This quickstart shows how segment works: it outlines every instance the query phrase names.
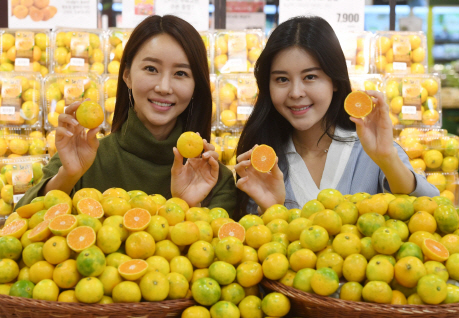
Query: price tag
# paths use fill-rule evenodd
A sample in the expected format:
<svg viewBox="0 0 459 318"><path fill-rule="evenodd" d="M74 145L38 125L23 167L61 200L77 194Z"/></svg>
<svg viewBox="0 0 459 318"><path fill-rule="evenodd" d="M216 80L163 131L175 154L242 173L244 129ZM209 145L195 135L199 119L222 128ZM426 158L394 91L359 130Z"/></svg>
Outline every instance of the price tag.
<svg viewBox="0 0 459 318"><path fill-rule="evenodd" d="M20 199L25 195L23 194L15 194L17 195L13 195L13 203L16 204L18 203Z"/></svg>
<svg viewBox="0 0 459 318"><path fill-rule="evenodd" d="M13 106L1 106L0 109L0 115L14 115L15 113L15 107Z"/></svg>
<svg viewBox="0 0 459 318"><path fill-rule="evenodd" d="M84 67L85 65L85 59L81 58L71 58L69 63L71 66Z"/></svg>
<svg viewBox="0 0 459 318"><path fill-rule="evenodd" d="M237 109L237 114L240 115L250 115L252 112L254 107L252 106L238 106Z"/></svg>
<svg viewBox="0 0 459 318"><path fill-rule="evenodd" d="M319 16L325 19L332 26L335 31L345 32L348 31L364 31L364 18L365 0L280 0L279 5L279 23L284 22L293 17L305 15L306 16Z"/></svg>
<svg viewBox="0 0 459 318"><path fill-rule="evenodd" d="M28 67L30 64L30 59L28 58L16 58L15 61L15 65L17 66L21 66Z"/></svg>
<svg viewBox="0 0 459 318"><path fill-rule="evenodd" d="M416 115L417 111L417 107L415 106L402 106L402 114L415 115Z"/></svg>
<svg viewBox="0 0 459 318"><path fill-rule="evenodd" d="M393 69L399 71L406 71L407 69L407 63L401 62L393 62Z"/></svg>

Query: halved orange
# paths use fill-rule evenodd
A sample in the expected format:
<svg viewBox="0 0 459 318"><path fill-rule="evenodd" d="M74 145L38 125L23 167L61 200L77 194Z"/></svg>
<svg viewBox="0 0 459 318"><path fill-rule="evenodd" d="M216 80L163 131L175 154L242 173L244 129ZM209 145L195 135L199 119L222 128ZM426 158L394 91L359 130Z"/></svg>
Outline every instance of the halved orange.
<svg viewBox="0 0 459 318"><path fill-rule="evenodd" d="M78 222L77 218L73 215L69 214L63 214L65 215L60 215L50 221L49 226L49 228L52 233L57 236L67 236L73 229L77 227L78 223Z"/></svg>
<svg viewBox="0 0 459 318"><path fill-rule="evenodd" d="M134 260L129 260L119 265L118 270L119 274L125 279L130 281L134 281L140 278L147 272L148 268L148 264L145 260L139 259L132 259Z"/></svg>
<svg viewBox="0 0 459 318"><path fill-rule="evenodd" d="M0 236L11 236L20 239L22 235L26 232L28 228L28 224L26 220L24 219L16 219L4 227L2 231Z"/></svg>
<svg viewBox="0 0 459 318"><path fill-rule="evenodd" d="M349 93L344 102L344 108L347 113L351 116L355 118L363 118L370 114L373 109L373 102L370 96L364 92L360 91L356 91Z"/></svg>
<svg viewBox="0 0 459 318"><path fill-rule="evenodd" d="M29 218L33 216L36 213L44 209L44 205L43 201L37 201L39 202L35 202L19 207L16 211L20 217L25 218Z"/></svg>
<svg viewBox="0 0 459 318"><path fill-rule="evenodd" d="M236 222L229 222L231 223L226 223L222 225L218 231L218 239L222 239L229 236L235 237L244 242L245 238L245 228L240 224Z"/></svg>
<svg viewBox="0 0 459 318"><path fill-rule="evenodd" d="M33 242L42 242L46 240L51 234L51 232L49 229L49 225L50 221L48 220L44 220L33 228L31 232L29 232L28 237L29 240Z"/></svg>
<svg viewBox="0 0 459 318"><path fill-rule="evenodd" d="M87 226L79 226L72 230L67 236L67 244L72 250L76 252L80 252L85 249L90 247L95 244L96 238L96 233L91 227Z"/></svg>
<svg viewBox="0 0 459 318"><path fill-rule="evenodd" d="M423 241L422 246L422 250L425 256L426 256L431 260L441 262L446 261L449 257L449 252L445 246L441 243L432 239L427 238Z"/></svg>
<svg viewBox="0 0 459 318"><path fill-rule="evenodd" d="M77 204L77 210L78 214L86 214L92 217L99 219L103 217L104 215L104 211L101 203L98 201L92 198L91 199L90 197L79 200Z"/></svg>
<svg viewBox="0 0 459 318"><path fill-rule="evenodd" d="M148 227L149 224L151 220L151 215L147 210L140 208L135 208L128 210L125 214L123 218L123 224L128 230L133 231L141 231Z"/></svg>
<svg viewBox="0 0 459 318"><path fill-rule="evenodd" d="M71 206L67 203L60 203L49 208L45 214L44 216L44 220L48 220L50 221L56 217L60 215L69 214L71 213Z"/></svg>
<svg viewBox="0 0 459 318"><path fill-rule="evenodd" d="M276 160L276 154L273 148L267 145L263 144L254 148L251 155L251 163L254 168L258 171L264 173L271 171L275 164Z"/></svg>

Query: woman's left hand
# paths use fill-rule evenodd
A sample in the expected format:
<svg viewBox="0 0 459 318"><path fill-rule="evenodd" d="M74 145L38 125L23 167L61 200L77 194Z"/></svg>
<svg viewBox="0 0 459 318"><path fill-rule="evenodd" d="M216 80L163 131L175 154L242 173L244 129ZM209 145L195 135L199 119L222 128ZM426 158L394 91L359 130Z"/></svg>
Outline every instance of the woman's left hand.
<svg viewBox="0 0 459 318"><path fill-rule="evenodd" d="M385 101L383 93L371 90L365 91L369 96L373 97L374 107L373 111L363 119L351 117L350 119L356 124L356 131L364 150L374 162L378 164L390 159L396 152L393 143L393 129L391 120L389 116L389 107Z"/></svg>
<svg viewBox="0 0 459 318"><path fill-rule="evenodd" d="M173 149L174 155L174 162L171 171L171 192L173 197L178 197L186 201L190 207L199 206L202 201L206 198L217 182L219 173L218 154L215 150L215 147L204 139L204 151L201 157L189 158L183 166L183 158L175 146Z"/></svg>

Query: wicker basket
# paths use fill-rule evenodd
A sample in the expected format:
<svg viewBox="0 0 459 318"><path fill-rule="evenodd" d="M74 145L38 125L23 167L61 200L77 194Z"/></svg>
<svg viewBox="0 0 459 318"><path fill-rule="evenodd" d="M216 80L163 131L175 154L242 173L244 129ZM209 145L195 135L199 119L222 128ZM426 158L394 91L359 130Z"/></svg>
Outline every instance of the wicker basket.
<svg viewBox="0 0 459 318"><path fill-rule="evenodd" d="M371 303L347 301L330 297L325 297L314 294L304 292L294 288L286 286L276 281L264 279L261 283L268 290L281 293L289 297L291 304L290 317L326 318L347 317L364 317L379 318L383 317L392 318L404 317L415 318L434 318L459 317L459 304L437 305L433 306L425 305L384 305Z"/></svg>
<svg viewBox="0 0 459 318"><path fill-rule="evenodd" d="M0 295L0 317L15 318L43 318L48 317L71 318L82 317L86 318L105 317L113 318L140 317L151 318L180 317L181 313L187 308L196 304L194 300L188 299L173 300L158 302L150 302L115 304L102 305L96 304L92 305L77 303L69 303L45 301L25 298Z"/></svg>

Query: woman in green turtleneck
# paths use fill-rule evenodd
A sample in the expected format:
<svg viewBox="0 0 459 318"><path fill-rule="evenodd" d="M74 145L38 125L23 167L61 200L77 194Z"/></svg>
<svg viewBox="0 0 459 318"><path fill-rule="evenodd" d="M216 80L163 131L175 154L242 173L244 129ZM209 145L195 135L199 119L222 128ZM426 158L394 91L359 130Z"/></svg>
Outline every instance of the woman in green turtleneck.
<svg viewBox="0 0 459 318"><path fill-rule="evenodd" d="M97 128L85 132L75 119L75 113L80 103L73 103L59 118L59 125L56 131L56 147L58 152L43 170L44 174L42 181L30 189L18 203L17 207L28 203L37 196L45 195L50 190L59 189L71 195L82 188L95 188L102 192L111 187L118 187L127 190L141 190L150 194L160 194L167 198L180 197L191 206L221 207L233 214L236 190L232 173L215 159L219 158L213 146L205 141L203 155L199 158L188 159L183 165L183 158L175 147L178 138L184 130L197 132L206 140L210 140L212 105L206 49L198 32L188 22L173 16L152 16L147 18L135 28L125 47L120 67L115 112L110 135L98 141L96 137Z"/></svg>

